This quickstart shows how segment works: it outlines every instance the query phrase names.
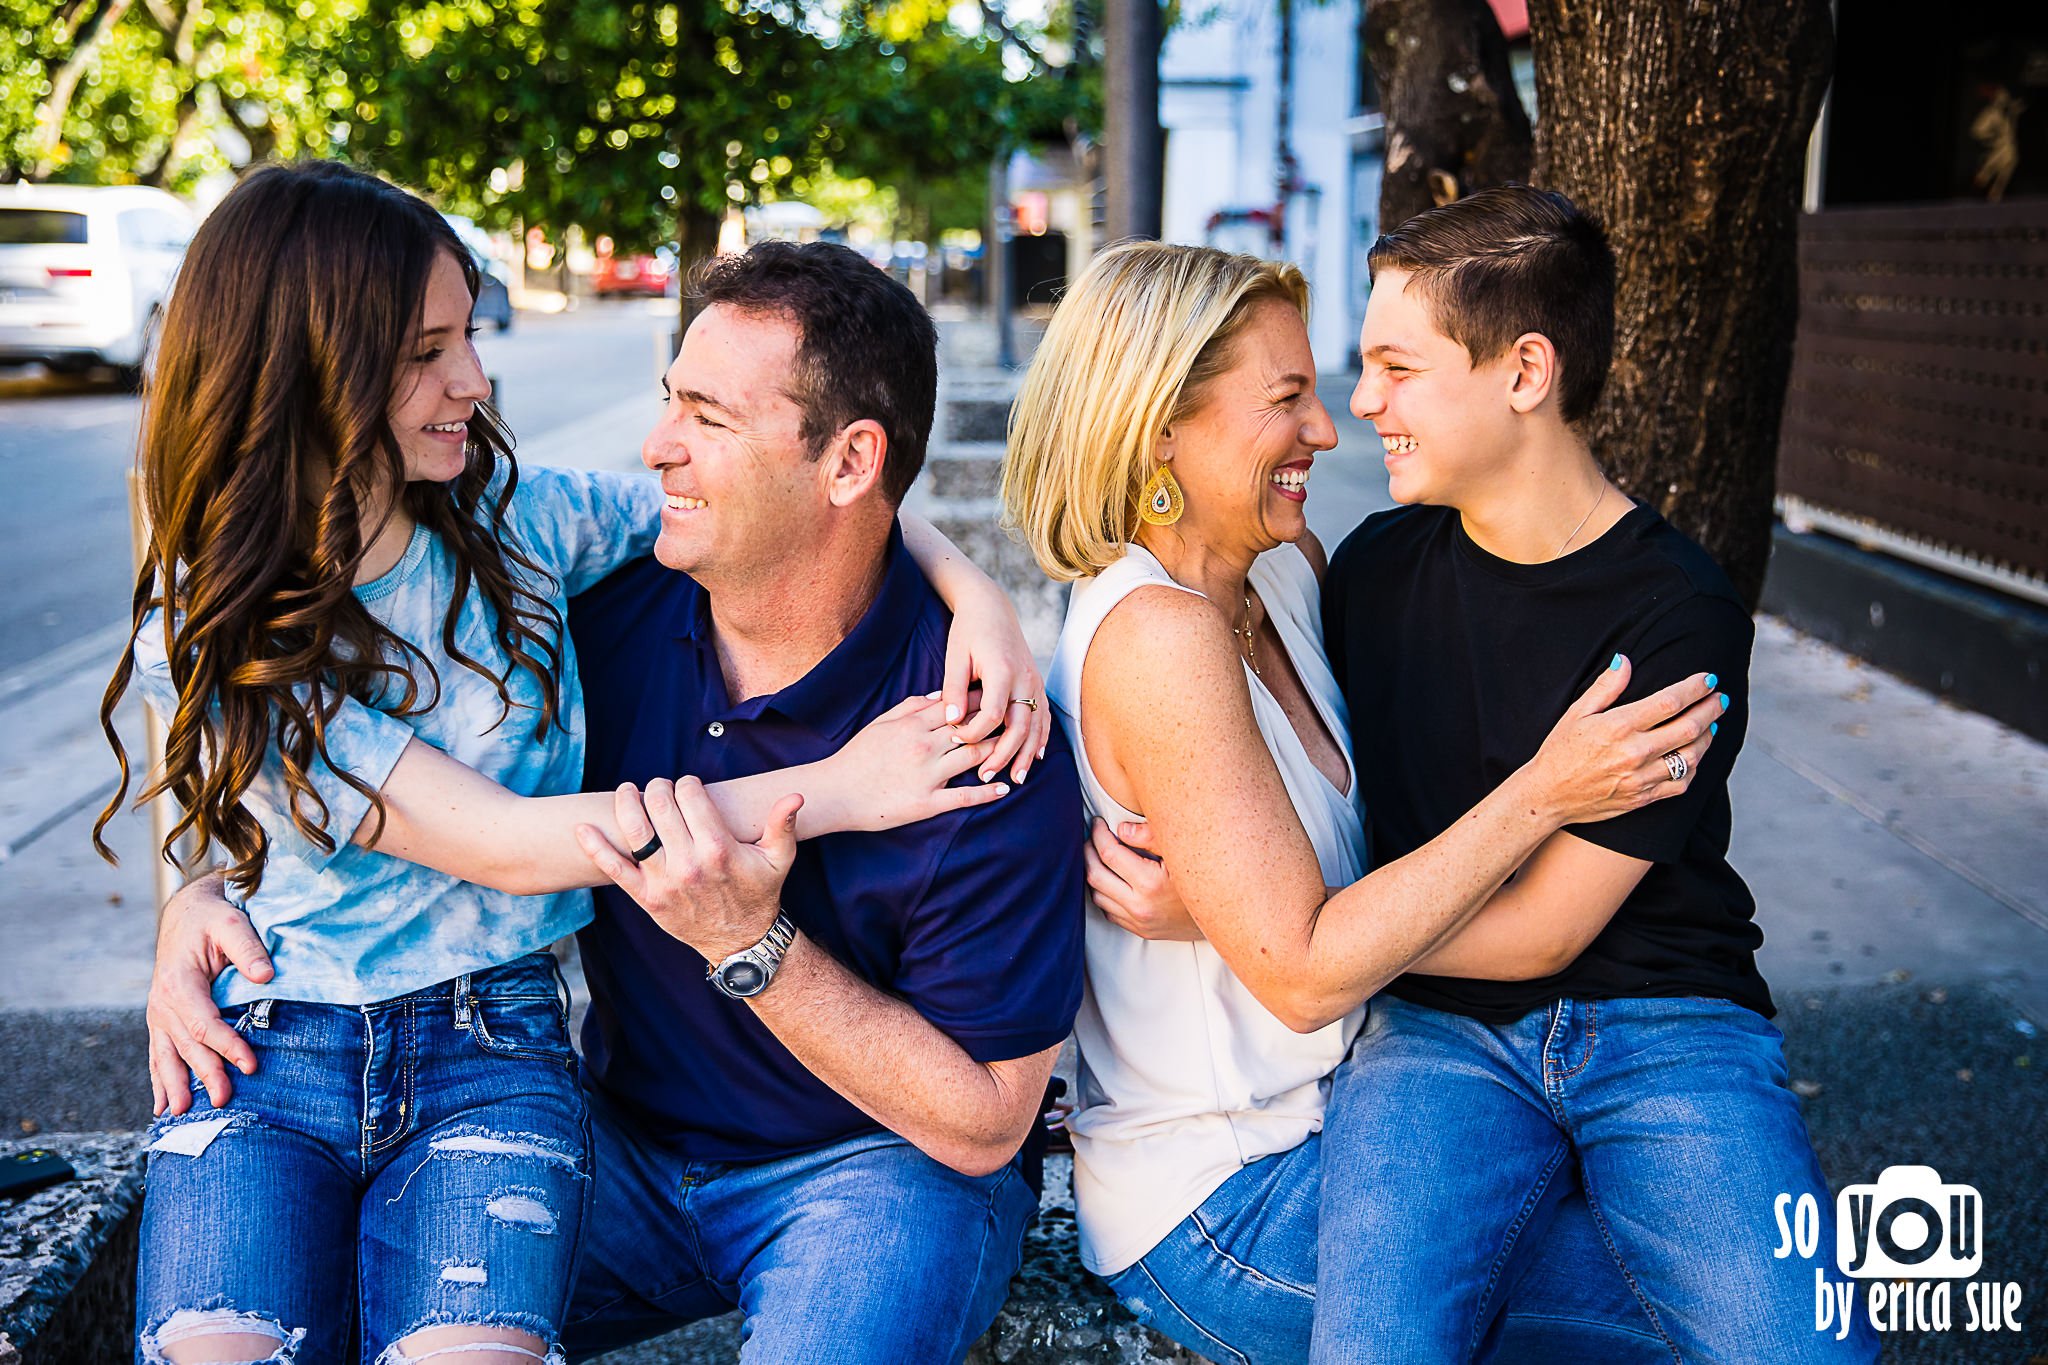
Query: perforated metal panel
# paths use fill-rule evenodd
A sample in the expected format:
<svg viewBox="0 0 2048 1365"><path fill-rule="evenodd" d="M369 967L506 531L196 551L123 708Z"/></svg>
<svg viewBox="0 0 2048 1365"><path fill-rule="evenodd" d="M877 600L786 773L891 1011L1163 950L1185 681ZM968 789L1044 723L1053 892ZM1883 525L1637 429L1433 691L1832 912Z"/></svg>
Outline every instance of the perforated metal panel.
<svg viewBox="0 0 2048 1365"><path fill-rule="evenodd" d="M1799 233L1801 313L1780 449L1780 493L1934 549L2039 579L2048 579L2048 199L2003 204L1831 210L1803 216Z"/></svg>

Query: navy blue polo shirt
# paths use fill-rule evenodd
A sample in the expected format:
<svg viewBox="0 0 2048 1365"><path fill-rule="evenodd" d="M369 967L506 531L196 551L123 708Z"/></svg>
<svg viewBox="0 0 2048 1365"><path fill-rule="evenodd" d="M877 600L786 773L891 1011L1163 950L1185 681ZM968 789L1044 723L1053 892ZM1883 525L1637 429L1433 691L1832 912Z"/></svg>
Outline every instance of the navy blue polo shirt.
<svg viewBox="0 0 2048 1365"><path fill-rule="evenodd" d="M982 1063L1028 1056L1061 1042L1070 1030L1081 992L1084 817L1072 754L1056 725L1045 757L1007 798L891 831L834 834L803 842L784 886L784 908L801 930L859 977L905 1001ZM819 760L904 697L939 689L950 616L893 532L881 590L855 628L808 674L777 693L735 703L728 697L712 639L708 597L693 579L647 558L628 565L571 602L570 621L587 706L586 790L689 774L708 783ZM596 916L578 936L592 1000L583 1036L589 1078L658 1141L692 1160L755 1161L795 1154L878 1129L875 1122L811 1074L742 1003L721 996L707 980L705 958L661 930L625 893L607 885L596 892Z"/></svg>

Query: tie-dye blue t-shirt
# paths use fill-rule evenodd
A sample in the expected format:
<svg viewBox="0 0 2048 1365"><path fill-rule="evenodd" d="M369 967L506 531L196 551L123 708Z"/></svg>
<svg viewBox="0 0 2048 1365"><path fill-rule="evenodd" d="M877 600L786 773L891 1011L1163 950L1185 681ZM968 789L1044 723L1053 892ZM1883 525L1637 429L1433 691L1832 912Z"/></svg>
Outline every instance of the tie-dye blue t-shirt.
<svg viewBox="0 0 2048 1365"><path fill-rule="evenodd" d="M514 792L534 797L575 793L581 786L585 736L582 691L567 629L559 633L559 723L537 738L540 686L527 671L513 667L493 637L493 610L473 587L458 617L456 639L463 652L506 681L515 706L507 716L493 680L450 657L443 643L443 622L454 591L454 561L440 537L419 527L396 568L354 590L368 612L431 660L439 682L439 702L422 713L403 717L348 699L325 732L332 768L315 763L308 776L326 806L335 852L325 854L296 830L276 750L242 800L271 841L262 881L245 908L271 956L277 975L259 986L230 968L215 982L215 998L223 1008L265 997L342 1004L383 1001L541 949L589 922L592 902L586 890L527 897L496 891L349 842L371 803L337 776L336 767L379 789L415 735ZM566 616L566 599L652 549L664 500L657 482L645 475L523 467L506 515L512 540L553 580L525 585ZM175 705L159 624L152 616L137 637L137 677L150 704L167 716Z"/></svg>

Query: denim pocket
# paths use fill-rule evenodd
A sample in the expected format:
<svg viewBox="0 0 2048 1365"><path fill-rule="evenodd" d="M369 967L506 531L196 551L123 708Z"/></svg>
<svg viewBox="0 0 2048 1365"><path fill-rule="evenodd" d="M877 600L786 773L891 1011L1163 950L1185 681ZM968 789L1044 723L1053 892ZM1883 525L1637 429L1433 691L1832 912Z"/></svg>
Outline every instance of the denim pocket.
<svg viewBox="0 0 2048 1365"><path fill-rule="evenodd" d="M473 1003L469 1031L479 1047L494 1055L569 1063L574 1055L569 1040L567 1013L558 995L518 994L481 994Z"/></svg>

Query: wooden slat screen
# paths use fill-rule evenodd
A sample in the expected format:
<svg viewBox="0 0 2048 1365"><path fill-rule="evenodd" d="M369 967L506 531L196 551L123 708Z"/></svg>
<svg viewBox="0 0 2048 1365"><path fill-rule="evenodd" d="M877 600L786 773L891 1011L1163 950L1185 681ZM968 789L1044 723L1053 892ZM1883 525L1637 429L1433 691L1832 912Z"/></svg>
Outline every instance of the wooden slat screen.
<svg viewBox="0 0 2048 1365"><path fill-rule="evenodd" d="M2048 198L1995 205L1954 204L1892 208L1828 210L1802 217L1799 241L1801 312L1779 456L1779 492L1956 553L2034 577L2048 577Z"/></svg>

